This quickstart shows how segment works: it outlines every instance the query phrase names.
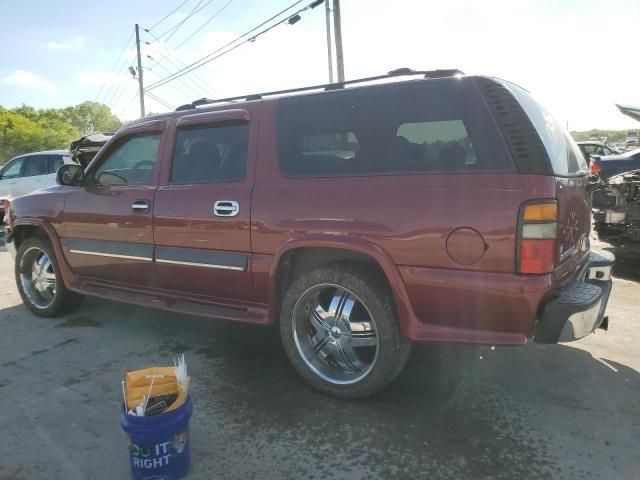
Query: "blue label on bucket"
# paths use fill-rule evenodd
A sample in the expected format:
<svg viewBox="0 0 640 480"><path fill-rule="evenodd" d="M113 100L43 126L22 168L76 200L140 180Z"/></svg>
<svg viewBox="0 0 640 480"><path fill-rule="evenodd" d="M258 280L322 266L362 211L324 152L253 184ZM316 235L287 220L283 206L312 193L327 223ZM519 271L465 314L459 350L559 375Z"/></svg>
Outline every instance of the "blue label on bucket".
<svg viewBox="0 0 640 480"><path fill-rule="evenodd" d="M132 468L136 469L145 470L170 469L172 463L181 461L180 458L187 448L188 440L188 431L183 431L173 436L172 440L151 445L142 446L129 442L129 450ZM145 480L168 480L169 477L157 474L152 475L150 471L150 476L146 477L141 477Z"/></svg>

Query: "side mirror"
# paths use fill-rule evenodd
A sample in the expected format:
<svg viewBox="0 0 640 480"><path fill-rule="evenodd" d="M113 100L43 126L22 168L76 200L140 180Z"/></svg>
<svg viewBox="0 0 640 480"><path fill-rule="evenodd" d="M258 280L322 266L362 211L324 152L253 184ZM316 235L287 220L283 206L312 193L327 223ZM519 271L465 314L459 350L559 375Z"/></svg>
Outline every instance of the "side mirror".
<svg viewBox="0 0 640 480"><path fill-rule="evenodd" d="M85 177L84 172L81 166L76 164L65 164L60 166L56 174L56 180L57 184L67 186L76 186L80 185L85 181Z"/></svg>

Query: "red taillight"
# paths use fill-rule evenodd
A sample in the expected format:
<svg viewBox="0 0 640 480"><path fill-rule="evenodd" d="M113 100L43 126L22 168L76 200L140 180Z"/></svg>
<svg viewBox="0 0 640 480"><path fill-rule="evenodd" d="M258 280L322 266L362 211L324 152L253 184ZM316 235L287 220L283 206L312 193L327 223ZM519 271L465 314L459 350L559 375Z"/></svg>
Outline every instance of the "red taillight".
<svg viewBox="0 0 640 480"><path fill-rule="evenodd" d="M590 172L593 174L600 174L602 169L601 169L600 165L592 161L590 165Z"/></svg>
<svg viewBox="0 0 640 480"><path fill-rule="evenodd" d="M545 240L521 240L520 245L520 272L530 274L540 274L552 272L555 265L555 249L556 243L555 239L547 239Z"/></svg>
<svg viewBox="0 0 640 480"><path fill-rule="evenodd" d="M517 269L520 274L543 274L553 272L555 267L558 209L558 203L554 200L542 200L529 202L521 207L518 225L518 262Z"/></svg>
<svg viewBox="0 0 640 480"><path fill-rule="evenodd" d="M10 203L8 199L5 199L2 201L4 216L2 223L5 225L9 225L9 213Z"/></svg>

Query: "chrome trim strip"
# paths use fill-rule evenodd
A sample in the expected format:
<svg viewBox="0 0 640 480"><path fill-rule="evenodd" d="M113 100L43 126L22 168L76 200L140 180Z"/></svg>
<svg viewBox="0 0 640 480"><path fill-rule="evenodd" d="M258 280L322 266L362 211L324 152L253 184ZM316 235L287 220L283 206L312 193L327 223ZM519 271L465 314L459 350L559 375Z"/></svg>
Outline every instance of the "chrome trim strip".
<svg viewBox="0 0 640 480"><path fill-rule="evenodd" d="M156 258L156 262L159 263L171 264L187 266L200 267L219 269L238 271L245 271L245 267L240 267L225 265L221 265L200 263L192 262L171 260L161 259Z"/></svg>
<svg viewBox="0 0 640 480"><path fill-rule="evenodd" d="M72 249L68 252L77 254L98 256L125 259L136 260L149 261L153 261L153 259L149 257L143 257L127 255L116 254L106 253L91 251Z"/></svg>

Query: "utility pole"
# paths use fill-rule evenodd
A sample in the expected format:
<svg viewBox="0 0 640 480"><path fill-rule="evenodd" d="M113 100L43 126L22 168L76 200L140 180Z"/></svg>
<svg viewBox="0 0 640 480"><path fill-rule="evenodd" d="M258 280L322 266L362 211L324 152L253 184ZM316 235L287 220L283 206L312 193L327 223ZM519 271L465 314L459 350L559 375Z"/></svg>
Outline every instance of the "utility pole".
<svg viewBox="0 0 640 480"><path fill-rule="evenodd" d="M327 45L328 62L329 82L333 84L333 62L332 58L331 37L331 19L330 0L325 0L326 25Z"/></svg>
<svg viewBox="0 0 640 480"><path fill-rule="evenodd" d="M344 71L343 52L342 46L341 25L340 9L339 0L333 0L334 31L335 40L336 48L336 57L337 69L338 83L341 83L345 81Z"/></svg>
<svg viewBox="0 0 640 480"><path fill-rule="evenodd" d="M141 118L145 118L144 92L143 81L143 75L141 55L140 44L139 29L139 25L135 23L135 30L137 53L138 75L139 92L140 104L140 110Z"/></svg>

